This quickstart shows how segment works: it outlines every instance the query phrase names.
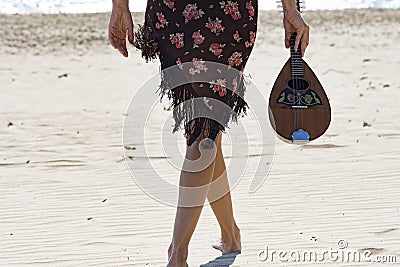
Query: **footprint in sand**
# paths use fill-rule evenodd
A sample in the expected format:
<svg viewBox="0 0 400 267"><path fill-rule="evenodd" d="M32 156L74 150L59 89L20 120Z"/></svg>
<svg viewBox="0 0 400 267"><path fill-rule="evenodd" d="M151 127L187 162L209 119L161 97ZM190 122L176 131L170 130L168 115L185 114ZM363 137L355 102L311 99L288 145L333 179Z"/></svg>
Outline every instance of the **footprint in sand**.
<svg viewBox="0 0 400 267"><path fill-rule="evenodd" d="M371 252L373 254L379 254L381 253L386 249L382 248L364 248L357 250L361 253L363 253L367 251Z"/></svg>
<svg viewBox="0 0 400 267"><path fill-rule="evenodd" d="M388 229L376 232L374 233L379 235L381 234L384 234L389 233L400 229L398 228L390 228Z"/></svg>

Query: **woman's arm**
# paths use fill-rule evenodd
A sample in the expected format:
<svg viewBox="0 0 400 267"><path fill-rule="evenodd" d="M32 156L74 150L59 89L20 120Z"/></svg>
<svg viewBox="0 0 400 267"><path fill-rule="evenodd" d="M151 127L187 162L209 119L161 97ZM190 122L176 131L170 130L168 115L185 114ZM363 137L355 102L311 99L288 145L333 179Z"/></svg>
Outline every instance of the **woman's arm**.
<svg viewBox="0 0 400 267"><path fill-rule="evenodd" d="M129 9L129 0L112 0L113 7L121 7Z"/></svg>
<svg viewBox="0 0 400 267"><path fill-rule="evenodd" d="M282 0L282 4L284 12L287 11L297 11L296 5L296 1L294 0Z"/></svg>
<svg viewBox="0 0 400 267"><path fill-rule="evenodd" d="M123 56L128 57L128 53L126 45L126 37L128 36L129 43L133 44L134 40L133 33L133 23L131 14L129 8L129 0L112 0L113 6L109 24L109 31L108 29L109 40L112 46L120 52Z"/></svg>
<svg viewBox="0 0 400 267"><path fill-rule="evenodd" d="M285 32L285 44L286 48L290 48L290 38L293 33L297 33L295 45L296 52L300 44L301 48L301 52L303 56L307 47L309 43L309 32L310 28L308 24L304 20L301 15L297 10L296 5L296 0L282 0L282 4L284 12L284 17L283 21Z"/></svg>

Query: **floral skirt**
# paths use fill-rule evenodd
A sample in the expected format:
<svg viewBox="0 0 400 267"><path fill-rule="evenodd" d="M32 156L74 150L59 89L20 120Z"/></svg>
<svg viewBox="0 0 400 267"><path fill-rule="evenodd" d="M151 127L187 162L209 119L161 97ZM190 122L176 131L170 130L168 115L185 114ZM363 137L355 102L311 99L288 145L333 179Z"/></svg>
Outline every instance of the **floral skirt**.
<svg viewBox="0 0 400 267"><path fill-rule="evenodd" d="M214 140L220 131L224 131L230 121L237 121L238 116L246 114L247 104L244 99L245 85L243 70L254 46L257 28L258 0L148 0L144 24L139 26L135 33L135 46L142 51L142 56L148 61L159 57L161 65L161 83L159 88L161 97L167 95L171 102L175 122L173 133L183 127L189 147L196 140L207 138ZM228 108L214 107L219 105L210 105L209 101L204 99L220 100ZM196 101L195 109L190 102L196 99L201 99L205 101ZM188 83L176 82L183 77Z"/></svg>

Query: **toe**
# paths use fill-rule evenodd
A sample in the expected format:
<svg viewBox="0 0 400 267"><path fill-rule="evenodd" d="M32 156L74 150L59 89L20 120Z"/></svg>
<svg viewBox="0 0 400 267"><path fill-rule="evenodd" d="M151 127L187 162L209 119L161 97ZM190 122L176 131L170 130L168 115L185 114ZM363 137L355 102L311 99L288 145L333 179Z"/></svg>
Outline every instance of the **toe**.
<svg viewBox="0 0 400 267"><path fill-rule="evenodd" d="M222 252L224 252L224 245L221 239L219 239L219 240L215 242L212 246L214 248Z"/></svg>

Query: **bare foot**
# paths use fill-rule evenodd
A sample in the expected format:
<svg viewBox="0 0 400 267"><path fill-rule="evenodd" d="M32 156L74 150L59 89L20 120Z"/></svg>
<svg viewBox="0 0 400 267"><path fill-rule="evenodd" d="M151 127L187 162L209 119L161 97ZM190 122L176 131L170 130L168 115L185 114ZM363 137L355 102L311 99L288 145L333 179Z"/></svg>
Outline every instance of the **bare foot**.
<svg viewBox="0 0 400 267"><path fill-rule="evenodd" d="M236 252L241 252L241 248L240 243L238 244L228 244L221 239L220 240L213 244L212 247L222 252L222 254L224 254Z"/></svg>
<svg viewBox="0 0 400 267"><path fill-rule="evenodd" d="M233 237L224 238L220 238L217 242L212 245L212 247L218 250L219 250L224 254L236 252L241 252L241 245L240 234L239 230L237 230Z"/></svg>

